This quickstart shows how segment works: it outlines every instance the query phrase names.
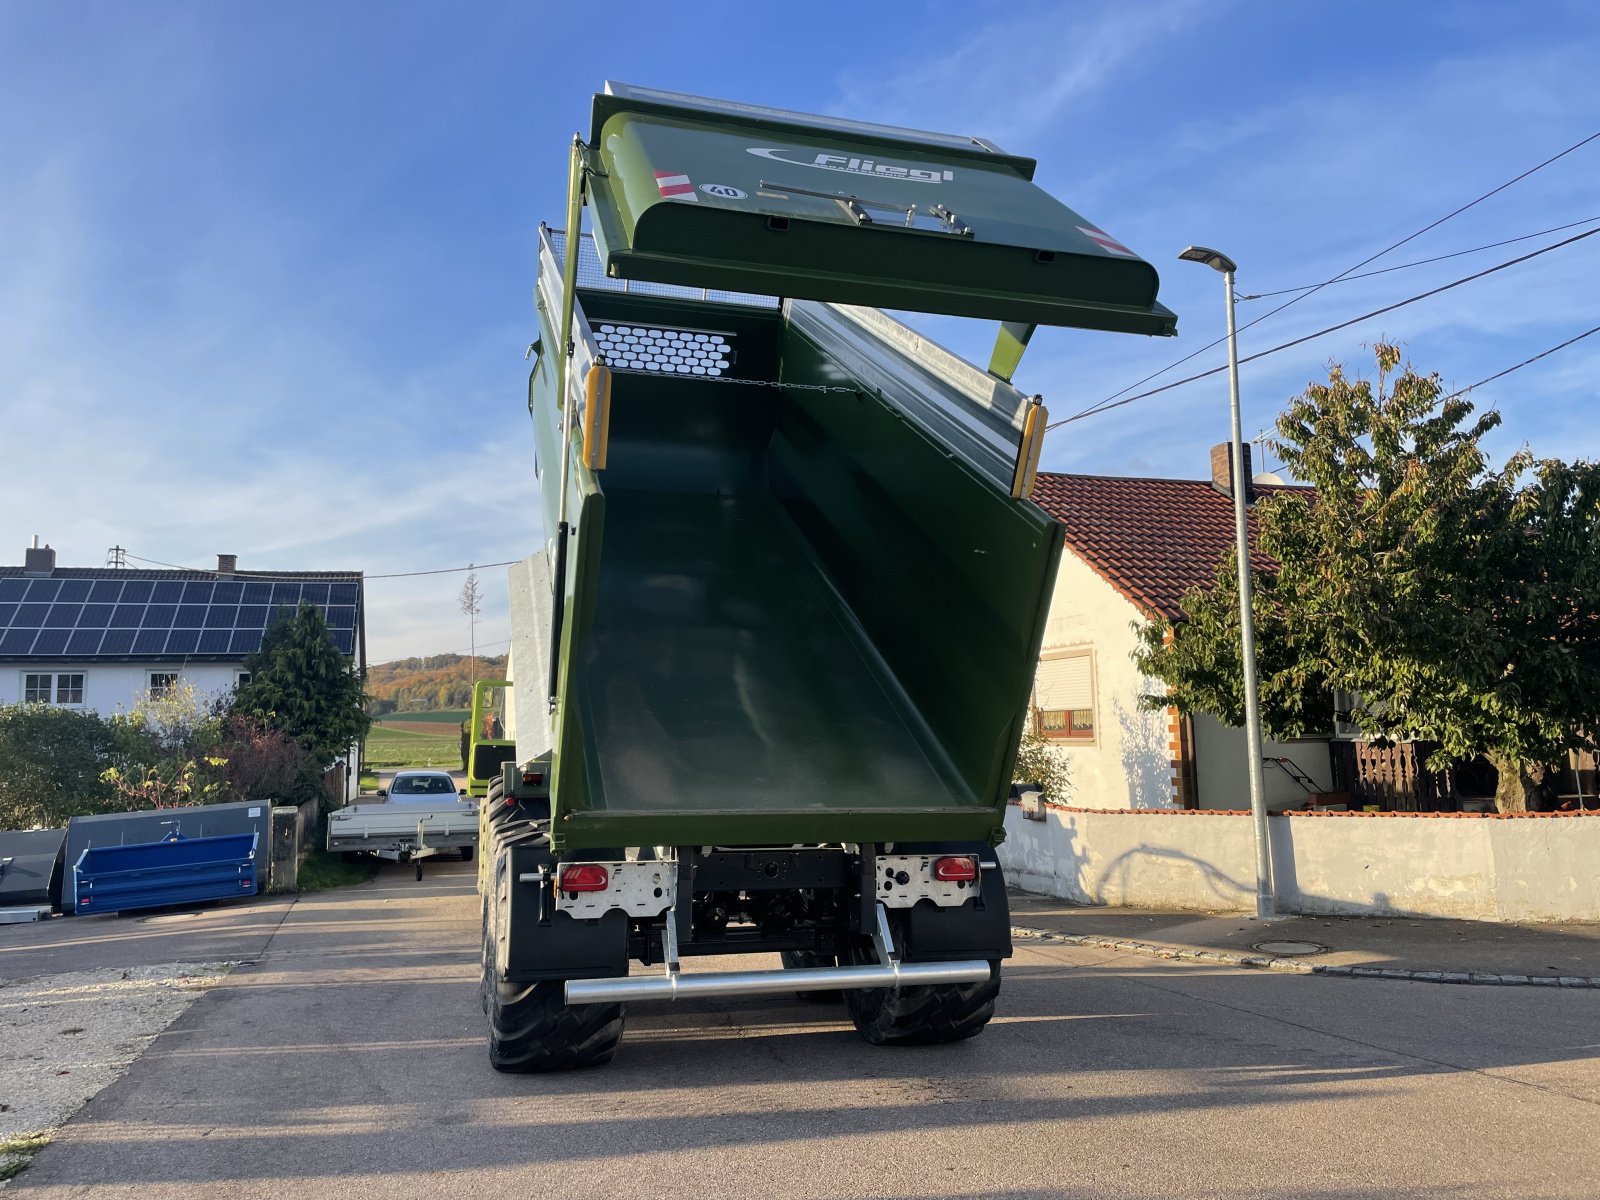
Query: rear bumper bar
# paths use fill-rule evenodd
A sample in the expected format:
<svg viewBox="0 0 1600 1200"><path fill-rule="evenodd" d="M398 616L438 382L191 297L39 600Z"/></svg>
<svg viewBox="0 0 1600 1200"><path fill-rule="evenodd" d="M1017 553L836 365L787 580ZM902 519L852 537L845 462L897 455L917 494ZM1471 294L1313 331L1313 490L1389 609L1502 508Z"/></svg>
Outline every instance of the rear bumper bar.
<svg viewBox="0 0 1600 1200"><path fill-rule="evenodd" d="M876 965L767 971L683 974L675 971L660 975L613 979L571 980L565 983L565 1000L568 1005L717 996L740 996L851 989L974 983L989 979L992 970L986 959L947 962Z"/></svg>

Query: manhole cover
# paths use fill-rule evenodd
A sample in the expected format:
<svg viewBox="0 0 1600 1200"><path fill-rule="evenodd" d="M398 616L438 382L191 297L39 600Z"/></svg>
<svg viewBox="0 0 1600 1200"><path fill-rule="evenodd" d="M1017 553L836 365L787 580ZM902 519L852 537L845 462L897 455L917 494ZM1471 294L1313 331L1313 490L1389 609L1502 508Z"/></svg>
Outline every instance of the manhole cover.
<svg viewBox="0 0 1600 1200"><path fill-rule="evenodd" d="M1283 940L1279 941L1266 941L1254 944L1253 949L1265 953L1280 956L1299 956L1316 954L1326 952L1329 948L1323 945L1308 941Z"/></svg>

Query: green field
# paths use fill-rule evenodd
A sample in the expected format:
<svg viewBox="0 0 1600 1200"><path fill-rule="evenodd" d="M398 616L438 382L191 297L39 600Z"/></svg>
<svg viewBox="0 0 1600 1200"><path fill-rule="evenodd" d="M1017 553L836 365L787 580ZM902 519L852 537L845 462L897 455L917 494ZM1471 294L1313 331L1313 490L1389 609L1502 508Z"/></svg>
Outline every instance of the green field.
<svg viewBox="0 0 1600 1200"><path fill-rule="evenodd" d="M437 710L389 713L375 719L375 722L398 724L409 724L414 723L423 724L444 723L457 726L469 716L469 709L444 709Z"/></svg>
<svg viewBox="0 0 1600 1200"><path fill-rule="evenodd" d="M394 713L375 719L367 737L364 765L369 768L410 767L442 767L457 769L461 766L459 725L467 716L466 710L437 710L426 712Z"/></svg>

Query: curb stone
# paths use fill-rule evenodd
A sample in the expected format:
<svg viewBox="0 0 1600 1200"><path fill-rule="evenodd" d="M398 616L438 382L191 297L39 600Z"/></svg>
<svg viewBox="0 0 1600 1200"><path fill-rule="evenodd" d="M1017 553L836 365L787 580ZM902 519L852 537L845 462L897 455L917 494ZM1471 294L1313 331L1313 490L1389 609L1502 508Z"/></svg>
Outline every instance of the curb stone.
<svg viewBox="0 0 1600 1200"><path fill-rule="evenodd" d="M1030 940L1087 946L1172 960L1214 963L1292 973L1356 978L1487 986L1533 986L1590 989L1600 989L1600 977L1542 976L1363 967L1309 962L1302 959L1228 951L1193 949L1166 944L1092 935L1055 933L1034 927L1012 926L1011 936Z"/></svg>

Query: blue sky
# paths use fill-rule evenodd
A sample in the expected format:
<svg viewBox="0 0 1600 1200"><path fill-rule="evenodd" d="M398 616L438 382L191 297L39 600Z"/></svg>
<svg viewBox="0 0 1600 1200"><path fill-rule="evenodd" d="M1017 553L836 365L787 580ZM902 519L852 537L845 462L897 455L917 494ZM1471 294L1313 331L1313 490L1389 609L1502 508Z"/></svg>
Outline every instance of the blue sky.
<svg viewBox="0 0 1600 1200"><path fill-rule="evenodd" d="M99 565L113 543L153 560L204 566L229 551L251 569L355 568L378 574L523 557L538 543L524 387L536 223L560 221L566 144L605 78L982 136L1040 160L1039 183L1159 266L1181 336L1161 341L1054 329L1038 334L1017 380L1062 415L1096 401L1221 334L1219 277L1173 258L1189 242L1220 246L1238 259L1243 292L1306 284L1334 274L1600 127L1600 15L1587 3L1138 3L869 5L840 11L746 4L142 3L11 0L0 11L0 442L0 561L16 562L34 532L58 547L64 565ZM1331 360L1363 364L1362 344L1386 335L1456 386L1472 382L1595 324L1600 238L1244 369L1247 431L1260 429ZM1222 377L1053 432L1043 464L1057 470L1199 477L1227 425ZM1506 413L1496 450L1595 457L1600 335L1478 394ZM1600 141L1393 254L1383 266L1600 216ZM456 575L370 582L369 635L373 660L467 648ZM1329 289L1242 336L1245 354L1476 270L1551 238ZM993 327L933 318L924 327L970 358L986 355ZM506 636L503 572L490 570L479 642L494 652Z"/></svg>

